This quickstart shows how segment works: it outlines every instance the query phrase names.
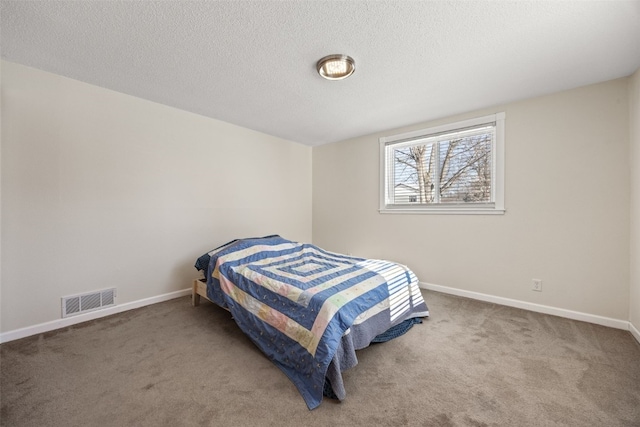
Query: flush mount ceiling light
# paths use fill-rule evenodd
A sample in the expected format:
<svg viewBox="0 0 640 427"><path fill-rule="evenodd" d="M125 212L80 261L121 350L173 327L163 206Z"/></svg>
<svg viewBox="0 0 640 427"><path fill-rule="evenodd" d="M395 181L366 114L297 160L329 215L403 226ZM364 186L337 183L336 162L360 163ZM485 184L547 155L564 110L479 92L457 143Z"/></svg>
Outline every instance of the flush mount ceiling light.
<svg viewBox="0 0 640 427"><path fill-rule="evenodd" d="M317 72L324 78L330 80L341 80L350 76L355 70L355 63L352 57L345 55L337 54L324 57L317 62Z"/></svg>

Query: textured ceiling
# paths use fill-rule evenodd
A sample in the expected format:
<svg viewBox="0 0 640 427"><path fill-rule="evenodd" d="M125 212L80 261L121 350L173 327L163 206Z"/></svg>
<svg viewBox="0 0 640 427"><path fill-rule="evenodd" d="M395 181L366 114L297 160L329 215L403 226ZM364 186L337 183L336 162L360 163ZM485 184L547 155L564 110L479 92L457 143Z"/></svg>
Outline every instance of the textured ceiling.
<svg viewBox="0 0 640 427"><path fill-rule="evenodd" d="M561 90L630 75L640 67L640 1L199 1L1 1L1 52L4 59L309 145L317 145ZM348 54L356 60L356 73L345 81L330 82L318 77L314 65L320 57L336 53Z"/></svg>

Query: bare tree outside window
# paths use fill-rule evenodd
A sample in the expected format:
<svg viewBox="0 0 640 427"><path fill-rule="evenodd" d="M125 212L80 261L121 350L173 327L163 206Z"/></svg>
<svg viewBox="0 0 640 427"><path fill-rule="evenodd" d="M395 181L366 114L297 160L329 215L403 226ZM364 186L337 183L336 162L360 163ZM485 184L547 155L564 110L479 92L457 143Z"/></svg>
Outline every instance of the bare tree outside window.
<svg viewBox="0 0 640 427"><path fill-rule="evenodd" d="M504 214L505 136L505 112L488 115L379 138L380 182L380 213L409 214Z"/></svg>
<svg viewBox="0 0 640 427"><path fill-rule="evenodd" d="M491 201L492 141L493 133L480 133L453 139L421 144L394 149L394 172L396 185L401 184L415 189L417 202L425 204L436 203L486 203Z"/></svg>

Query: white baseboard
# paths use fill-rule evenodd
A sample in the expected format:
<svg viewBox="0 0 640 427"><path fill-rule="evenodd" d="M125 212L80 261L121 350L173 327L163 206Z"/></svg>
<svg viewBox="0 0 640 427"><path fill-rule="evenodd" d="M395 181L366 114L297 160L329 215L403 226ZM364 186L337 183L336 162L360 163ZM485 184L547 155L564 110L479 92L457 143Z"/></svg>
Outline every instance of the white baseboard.
<svg viewBox="0 0 640 427"><path fill-rule="evenodd" d="M631 322L589 314L506 298L444 286L420 282L420 288L469 298L527 310L601 325L629 331L640 344L640 332ZM106 309L48 322L3 333L0 333L0 344L22 338L66 327L153 304L189 295L192 289L186 289L110 307Z"/></svg>
<svg viewBox="0 0 640 427"><path fill-rule="evenodd" d="M640 344L640 332L630 321L629 324L629 329L631 333Z"/></svg>
<svg viewBox="0 0 640 427"><path fill-rule="evenodd" d="M0 333L0 344L6 342L66 327L130 310L162 302L181 297L186 296L191 294L192 288L176 291L161 295L130 302L100 310L65 318L55 320L11 331Z"/></svg>
<svg viewBox="0 0 640 427"><path fill-rule="evenodd" d="M632 326L628 321L611 318L543 305L486 294L438 285L420 282L419 286L425 289L469 298L527 310L591 323L624 330L630 330ZM634 336L640 341L640 335L636 329Z"/></svg>

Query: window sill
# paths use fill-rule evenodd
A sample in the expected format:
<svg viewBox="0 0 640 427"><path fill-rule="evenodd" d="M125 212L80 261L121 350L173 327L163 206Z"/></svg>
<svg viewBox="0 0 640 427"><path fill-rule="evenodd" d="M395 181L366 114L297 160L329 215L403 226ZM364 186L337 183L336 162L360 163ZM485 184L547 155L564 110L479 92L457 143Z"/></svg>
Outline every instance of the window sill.
<svg viewBox="0 0 640 427"><path fill-rule="evenodd" d="M505 209L485 208L433 208L429 209L421 208L384 208L379 209L379 213L384 214L432 214L439 215L437 214L446 215L503 215L506 211Z"/></svg>

